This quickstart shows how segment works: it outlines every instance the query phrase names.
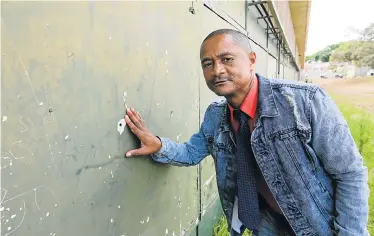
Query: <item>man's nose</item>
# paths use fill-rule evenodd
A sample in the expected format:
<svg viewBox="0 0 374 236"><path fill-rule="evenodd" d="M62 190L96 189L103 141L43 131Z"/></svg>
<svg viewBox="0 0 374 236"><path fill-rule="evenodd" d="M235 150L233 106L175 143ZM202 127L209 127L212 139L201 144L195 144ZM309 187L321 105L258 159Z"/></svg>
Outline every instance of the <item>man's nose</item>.
<svg viewBox="0 0 374 236"><path fill-rule="evenodd" d="M218 76L223 74L225 73L225 69L223 65L219 62L215 62L213 70L214 74L214 75Z"/></svg>

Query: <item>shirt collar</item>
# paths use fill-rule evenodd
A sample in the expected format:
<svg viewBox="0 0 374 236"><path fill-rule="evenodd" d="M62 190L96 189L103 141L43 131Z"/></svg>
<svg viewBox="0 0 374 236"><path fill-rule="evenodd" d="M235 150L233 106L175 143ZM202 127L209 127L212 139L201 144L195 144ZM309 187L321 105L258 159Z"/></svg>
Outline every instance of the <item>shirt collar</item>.
<svg viewBox="0 0 374 236"><path fill-rule="evenodd" d="M257 107L258 95L258 81L257 77L254 78L252 87L248 93L244 100L240 106L240 110L247 114L247 115L253 119L255 116ZM233 113L235 109L229 103L228 105L230 112L230 116L231 120L234 120L234 116Z"/></svg>

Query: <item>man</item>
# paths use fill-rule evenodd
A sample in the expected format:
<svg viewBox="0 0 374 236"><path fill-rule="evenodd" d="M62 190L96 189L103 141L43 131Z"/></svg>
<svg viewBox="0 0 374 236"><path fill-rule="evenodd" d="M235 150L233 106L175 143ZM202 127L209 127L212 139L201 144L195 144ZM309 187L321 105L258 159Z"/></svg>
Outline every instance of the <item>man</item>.
<svg viewBox="0 0 374 236"><path fill-rule="evenodd" d="M276 79L266 79L255 73L256 54L252 51L247 37L239 32L228 29L213 31L202 43L200 51L202 70L208 86L216 95L226 97L224 101L211 103L207 110L199 132L193 135L187 143L179 144L167 138L154 136L146 127L144 121L134 109L128 109L125 119L132 132L141 140L141 147L126 153L126 157L150 154L155 161L180 166L196 165L208 155L212 155L215 161L218 190L231 235L241 235L246 228L253 231L253 235L368 235L366 227L368 219L368 198L367 169L351 135L345 120L334 103L324 91L315 85Z"/></svg>

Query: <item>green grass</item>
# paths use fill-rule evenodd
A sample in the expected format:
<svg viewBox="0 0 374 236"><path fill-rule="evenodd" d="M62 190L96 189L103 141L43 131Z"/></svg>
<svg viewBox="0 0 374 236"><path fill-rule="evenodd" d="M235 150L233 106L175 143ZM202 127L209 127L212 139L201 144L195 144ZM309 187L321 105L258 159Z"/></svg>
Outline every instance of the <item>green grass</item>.
<svg viewBox="0 0 374 236"><path fill-rule="evenodd" d="M352 105L346 104L338 104L340 109L347 121L355 141L359 149L361 154L363 155L365 164L368 168L369 176L369 183L370 191L374 193L374 125L374 115ZM227 230L227 224L226 220L224 216L222 216L219 222L216 223L213 230L213 236L231 236ZM373 195L370 195L369 202L369 217L368 228L371 235L374 235L374 199ZM248 231L243 235L247 236L251 235Z"/></svg>
<svg viewBox="0 0 374 236"><path fill-rule="evenodd" d="M223 216L222 216L219 221L219 223L218 221L214 227L213 232L213 236L230 236L230 234L228 230L227 229L227 222L225 217ZM247 229L242 236L250 236L251 234Z"/></svg>
<svg viewBox="0 0 374 236"><path fill-rule="evenodd" d="M358 147L360 152L363 156L365 164L368 168L369 186L371 192L374 192L374 128L374 115L364 111L362 109L346 104L338 104L339 107L346 119L350 128L351 132ZM369 216L368 229L371 235L374 235L374 199L372 194L370 194L369 201Z"/></svg>

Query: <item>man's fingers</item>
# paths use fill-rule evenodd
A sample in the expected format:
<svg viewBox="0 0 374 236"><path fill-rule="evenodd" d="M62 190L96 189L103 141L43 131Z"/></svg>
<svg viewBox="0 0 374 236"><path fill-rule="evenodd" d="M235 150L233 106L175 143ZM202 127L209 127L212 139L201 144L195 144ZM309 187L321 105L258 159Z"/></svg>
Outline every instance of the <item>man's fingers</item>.
<svg viewBox="0 0 374 236"><path fill-rule="evenodd" d="M139 130L143 130L144 126L142 125L140 121L137 117L136 112L132 109L133 110L129 109L128 108L127 113L128 117L130 118L132 122Z"/></svg>
<svg viewBox="0 0 374 236"><path fill-rule="evenodd" d="M133 133L139 138L140 134L141 134L141 130L138 128L137 127L132 121L127 114L125 117L125 120L127 124L130 128Z"/></svg>
<svg viewBox="0 0 374 236"><path fill-rule="evenodd" d="M149 154L146 149L147 148L142 147L141 148L132 150L127 152L126 155L126 157L138 156L145 155Z"/></svg>
<svg viewBox="0 0 374 236"><path fill-rule="evenodd" d="M142 118L139 113L134 110L132 109L134 108L131 108L133 113L134 113L137 118L142 126L143 126L144 129L145 127L145 123L143 119Z"/></svg>

